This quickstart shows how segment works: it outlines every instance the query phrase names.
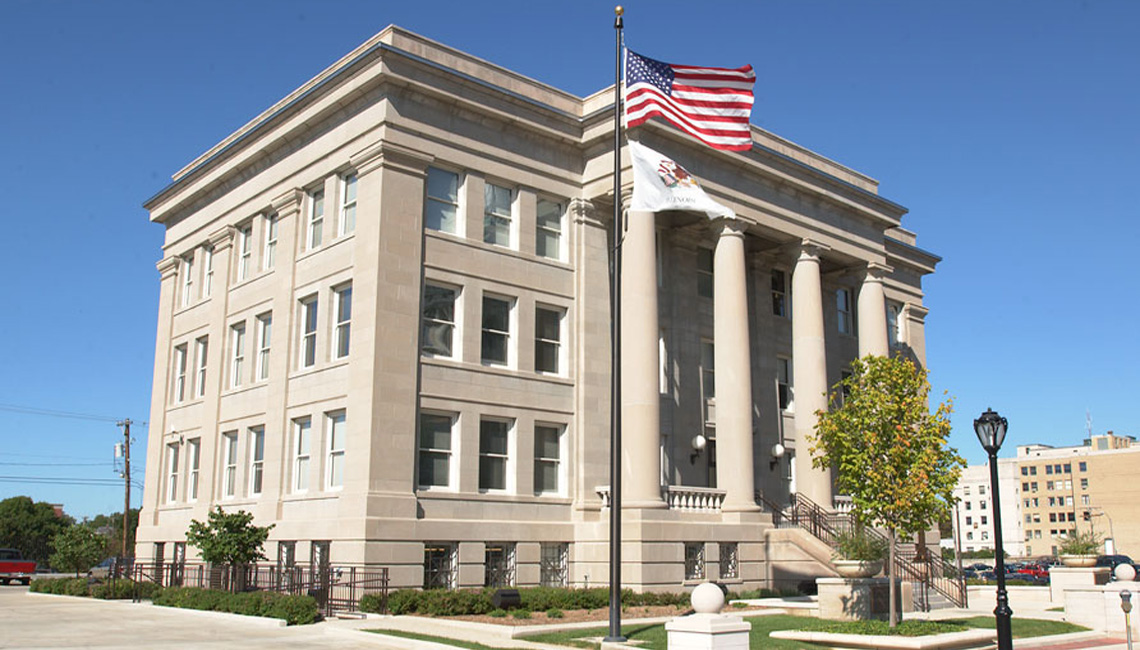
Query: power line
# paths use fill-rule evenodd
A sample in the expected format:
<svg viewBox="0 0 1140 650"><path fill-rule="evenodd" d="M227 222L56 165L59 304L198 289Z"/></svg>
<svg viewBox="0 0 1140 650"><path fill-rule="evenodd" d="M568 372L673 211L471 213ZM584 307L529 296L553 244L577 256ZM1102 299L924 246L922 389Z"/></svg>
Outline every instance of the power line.
<svg viewBox="0 0 1140 650"><path fill-rule="evenodd" d="M108 479L73 477L41 477L0 475L0 482L18 482L32 484L77 485L104 486L119 486L122 484L120 479Z"/></svg>
<svg viewBox="0 0 1140 650"><path fill-rule="evenodd" d="M74 419L118 423L122 418L103 415L41 408L4 403L0 403L0 411L6 411L25 414ZM132 423L138 426L146 426L145 422Z"/></svg>
<svg viewBox="0 0 1140 650"><path fill-rule="evenodd" d="M113 465L113 461L102 461L100 462L86 462L80 463L58 462L50 463L28 462L0 462L0 465L6 466L41 467L58 467L67 466L71 467L84 466L109 466Z"/></svg>

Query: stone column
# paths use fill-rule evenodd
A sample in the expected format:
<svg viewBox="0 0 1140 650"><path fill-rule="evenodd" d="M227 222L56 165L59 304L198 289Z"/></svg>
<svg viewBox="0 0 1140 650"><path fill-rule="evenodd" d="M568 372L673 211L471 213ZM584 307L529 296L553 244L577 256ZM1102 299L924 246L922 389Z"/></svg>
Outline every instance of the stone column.
<svg viewBox="0 0 1140 650"><path fill-rule="evenodd" d="M621 356L622 372L621 387L623 508L662 508L666 505L661 496L660 465L660 418L658 368L659 364L658 343L659 336L655 244L655 213L630 210L627 214L627 227L622 244L621 285L622 320L621 335Z"/></svg>
<svg viewBox="0 0 1140 650"><path fill-rule="evenodd" d="M858 296L857 307L859 356L864 357L868 355L889 356L889 345L887 335L886 309L883 285L883 276L892 270L887 266L872 262L867 264L862 284Z"/></svg>
<svg viewBox="0 0 1140 650"><path fill-rule="evenodd" d="M746 223L733 219L718 219L713 224L719 235L714 256L714 329L716 385L717 485L726 491L725 500L722 507L723 511L746 511L758 509L754 497L752 419L751 359L749 338L744 236Z"/></svg>
<svg viewBox="0 0 1140 650"><path fill-rule="evenodd" d="M829 248L809 239L803 239L792 279L793 370L795 425L795 465L797 492L827 509L832 507L832 495L830 470L820 470L812 468L812 455L809 451L817 420L816 411L827 408L826 392L827 388L826 360L819 253Z"/></svg>

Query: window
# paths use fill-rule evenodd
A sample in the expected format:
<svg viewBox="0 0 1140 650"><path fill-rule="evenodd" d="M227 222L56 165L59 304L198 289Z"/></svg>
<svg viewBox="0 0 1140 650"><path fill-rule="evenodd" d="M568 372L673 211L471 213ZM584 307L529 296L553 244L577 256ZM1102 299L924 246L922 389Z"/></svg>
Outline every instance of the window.
<svg viewBox="0 0 1140 650"><path fill-rule="evenodd" d="M1067 463L1063 465L1064 473L1068 474L1072 473L1072 468L1071 463Z"/></svg>
<svg viewBox="0 0 1140 650"><path fill-rule="evenodd" d="M1056 517L1056 513L1049 513L1049 521L1052 523L1056 523L1057 519Z"/></svg>
<svg viewBox="0 0 1140 650"><path fill-rule="evenodd" d="M1081 495L1081 505L1086 506L1090 505L1090 496L1086 494L1085 495Z"/></svg>
<svg viewBox="0 0 1140 650"><path fill-rule="evenodd" d="M316 359L316 344L318 309L318 297L314 295L301 300L300 304L301 310L301 367L305 368L314 366Z"/></svg>
<svg viewBox="0 0 1140 650"><path fill-rule="evenodd" d="M327 488L343 488L344 480L346 421L345 412L327 414L328 439L327 474Z"/></svg>
<svg viewBox="0 0 1140 650"><path fill-rule="evenodd" d="M981 531L981 539L982 541L986 541L989 539L989 535L988 531Z"/></svg>
<svg viewBox="0 0 1140 650"><path fill-rule="evenodd" d="M560 492L561 456L561 443L563 428L557 425L545 425L535 424L534 494L556 494Z"/></svg>
<svg viewBox="0 0 1140 650"><path fill-rule="evenodd" d="M424 589L449 589L454 587L456 583L457 557L457 545L448 543L430 543L425 543L424 552Z"/></svg>
<svg viewBox="0 0 1140 650"><path fill-rule="evenodd" d="M260 495L262 491L265 441L264 427L254 427L249 430L250 448L249 456L250 460L249 470L250 480L249 491L250 495Z"/></svg>
<svg viewBox="0 0 1140 650"><path fill-rule="evenodd" d="M193 255L192 253L182 257L182 306L187 306L191 304L193 295Z"/></svg>
<svg viewBox="0 0 1140 650"><path fill-rule="evenodd" d="M1080 486L1082 490L1088 489L1089 485L1089 479L1087 478L1081 478L1080 481Z"/></svg>
<svg viewBox="0 0 1140 650"><path fill-rule="evenodd" d="M986 486L982 485L978 487L978 492L979 496L985 495L986 493Z"/></svg>
<svg viewBox="0 0 1140 650"><path fill-rule="evenodd" d="M685 580L703 580L705 576L704 543L685 543L684 547L685 567Z"/></svg>
<svg viewBox="0 0 1140 650"><path fill-rule="evenodd" d="M1035 494L1038 490L1038 483L1036 482L1031 482L1031 491Z"/></svg>
<svg viewBox="0 0 1140 650"><path fill-rule="evenodd" d="M985 510L987 506L987 501L983 500L979 502L979 509L981 510Z"/></svg>
<svg viewBox="0 0 1140 650"><path fill-rule="evenodd" d="M536 306L535 319L535 371L540 372L558 374L560 369L561 345L561 331L562 311Z"/></svg>
<svg viewBox="0 0 1140 650"><path fill-rule="evenodd" d="M244 322L235 324L231 326L231 353L230 386L233 388L239 387L242 383L242 378L244 367L245 326Z"/></svg>
<svg viewBox="0 0 1140 650"><path fill-rule="evenodd" d="M203 281L201 289L201 298L209 298L212 292L213 268L213 263L214 253L213 249L206 246L203 250Z"/></svg>
<svg viewBox="0 0 1140 650"><path fill-rule="evenodd" d="M348 357L350 346L350 331L352 304L352 286L348 285L334 290L334 302L335 318L333 354L335 359Z"/></svg>
<svg viewBox="0 0 1140 650"><path fill-rule="evenodd" d="M478 485L480 490L506 490L508 485L509 445L511 422L504 420L496 420L482 419L480 425L479 476Z"/></svg>
<svg viewBox="0 0 1140 650"><path fill-rule="evenodd" d="M453 342L453 334L455 326L455 307L458 290L446 287L428 284L424 288L423 317L421 335L421 347L423 353L444 357L454 357Z"/></svg>
<svg viewBox="0 0 1140 650"><path fill-rule="evenodd" d="M484 587L509 587L513 585L515 580L515 543L486 543L485 548L485 578Z"/></svg>
<svg viewBox="0 0 1140 650"><path fill-rule="evenodd" d="M173 395L175 403L181 403L185 397L186 372L187 360L187 346L185 344L174 347L174 378Z"/></svg>
<svg viewBox="0 0 1140 650"><path fill-rule="evenodd" d="M483 242L491 244L511 248L512 207L512 190L486 182L484 189L484 225Z"/></svg>
<svg viewBox="0 0 1140 650"><path fill-rule="evenodd" d="M559 260L563 257L561 244L563 225L563 210L561 204L540 198L537 203L536 224L536 254L542 257Z"/></svg>
<svg viewBox="0 0 1140 650"><path fill-rule="evenodd" d="M263 381L269 378L269 355L271 346L272 330L272 316L270 312L257 317L257 348L255 376L257 381Z"/></svg>
<svg viewBox="0 0 1140 650"><path fill-rule="evenodd" d="M568 543L542 543L540 547L540 586L549 587L568 587Z"/></svg>
<svg viewBox="0 0 1140 650"><path fill-rule="evenodd" d="M208 347L208 337L199 337L195 342L196 371L195 376L195 396L200 398L205 396L205 391Z"/></svg>
<svg viewBox="0 0 1140 650"><path fill-rule="evenodd" d="M963 494L968 497L971 493L971 487L966 485L963 489Z"/></svg>
<svg viewBox="0 0 1140 650"><path fill-rule="evenodd" d="M198 494L200 459L200 439L195 438L188 441L188 471L186 493L188 501L196 501Z"/></svg>
<svg viewBox="0 0 1140 650"><path fill-rule="evenodd" d="M1071 479L1065 479L1064 482L1063 489L1067 490L1071 490L1072 488L1072 483Z"/></svg>
<svg viewBox="0 0 1140 650"><path fill-rule="evenodd" d="M1030 487L1029 489L1030 484L1027 482L1023 482L1022 485L1022 491L1025 492L1029 491Z"/></svg>
<svg viewBox="0 0 1140 650"><path fill-rule="evenodd" d="M887 318L888 340L890 346L895 347L899 345L901 341L900 331L901 333L900 308L897 304L891 303L887 305Z"/></svg>
<svg viewBox="0 0 1140 650"><path fill-rule="evenodd" d="M293 491L298 493L307 491L310 469L311 419L306 417L293 420L293 460L292 465Z"/></svg>
<svg viewBox="0 0 1140 650"><path fill-rule="evenodd" d="M786 411L792 411L794 407L794 396L792 371L793 369L791 359L783 357L777 357L777 384L779 409Z"/></svg>
<svg viewBox="0 0 1140 650"><path fill-rule="evenodd" d="M1059 474L1061 473L1062 465L1060 464L1055 464L1054 467L1054 472L1055 474Z"/></svg>
<svg viewBox="0 0 1140 650"><path fill-rule="evenodd" d="M715 345L712 341L706 340L701 340L700 345L700 366L701 394L703 400L715 399L716 392L715 387Z"/></svg>
<svg viewBox="0 0 1140 650"><path fill-rule="evenodd" d="M1021 473L1024 477L1028 475L1028 467L1024 466L1023 466L1019 469L1021 469Z"/></svg>
<svg viewBox="0 0 1140 650"><path fill-rule="evenodd" d="M237 466L237 459L238 445L237 432L223 434L223 449L224 453L223 458L223 498L232 498L236 492Z"/></svg>
<svg viewBox="0 0 1140 650"><path fill-rule="evenodd" d="M738 543L723 542L719 544L719 553L720 579L734 579L739 578L738 567Z"/></svg>
<svg viewBox="0 0 1140 650"><path fill-rule="evenodd" d="M787 302L787 280L785 272L780 270L773 270L771 276L770 284L771 288L773 314L777 316L787 318L789 314Z"/></svg>
<svg viewBox="0 0 1140 650"><path fill-rule="evenodd" d="M1037 474L1037 468L1036 466L1032 466L1028 469L1030 469L1030 475L1032 476L1036 476Z"/></svg>
<svg viewBox="0 0 1140 650"><path fill-rule="evenodd" d="M966 516L965 519L965 525L969 526L972 525L972 517L970 516Z"/></svg>
<svg viewBox="0 0 1140 650"><path fill-rule="evenodd" d="M1054 482L1050 480L1046 482L1046 490L1053 490L1054 488Z"/></svg>
<svg viewBox="0 0 1140 650"><path fill-rule="evenodd" d="M277 215L265 215L263 224L265 236L264 247L262 261L262 269L267 270L272 269L275 264L275 257L278 235L278 219Z"/></svg>
<svg viewBox="0 0 1140 650"><path fill-rule="evenodd" d="M252 252L252 228L249 224L238 229L238 250L237 279L239 282L246 279L250 276Z"/></svg>
<svg viewBox="0 0 1140 650"><path fill-rule="evenodd" d="M434 168L429 168L427 178L427 199L425 203L425 227L433 230L456 234L457 228L459 178L458 174Z"/></svg>
<svg viewBox="0 0 1140 650"><path fill-rule="evenodd" d="M985 514L980 517L980 522L982 526L988 525L988 518Z"/></svg>
<svg viewBox="0 0 1140 650"><path fill-rule="evenodd" d="M324 213L324 190L315 190L309 196L309 216L307 222L306 245L307 250L315 249L321 245Z"/></svg>
<svg viewBox="0 0 1140 650"><path fill-rule="evenodd" d="M338 223L338 235L344 235L353 232L355 227L357 199L357 175L353 173L342 177L341 182L341 204L340 217Z"/></svg>
<svg viewBox="0 0 1140 650"><path fill-rule="evenodd" d="M509 360L511 301L488 296L484 296L482 303L482 340L481 353L483 362L498 365L507 365Z"/></svg>
<svg viewBox="0 0 1140 650"><path fill-rule="evenodd" d="M167 489L166 502L171 503L176 501L177 493L179 453L179 443L175 442L167 446Z"/></svg>
<svg viewBox="0 0 1140 650"><path fill-rule="evenodd" d="M973 540L973 533L972 531L968 531L966 535L967 540Z"/></svg>
<svg viewBox="0 0 1140 650"><path fill-rule="evenodd" d="M964 505L965 505L965 510L969 511L970 510L972 509L972 502L966 501Z"/></svg>
<svg viewBox="0 0 1140 650"><path fill-rule="evenodd" d="M1045 468L1046 472L1044 472L1048 475L1054 474L1053 473L1053 466L1051 465L1046 465Z"/></svg>
<svg viewBox="0 0 1140 650"><path fill-rule="evenodd" d="M1087 463L1084 461L1082 461L1078 463L1078 468L1080 472L1084 472L1087 471Z"/></svg>
<svg viewBox="0 0 1140 650"><path fill-rule="evenodd" d="M712 249L701 247L697 249L697 288L698 296L710 299L714 297L714 253Z"/></svg>
<svg viewBox="0 0 1140 650"><path fill-rule="evenodd" d="M853 326L851 304L851 293L848 289L843 288L836 290L837 321L838 331L842 334L853 334L854 330Z"/></svg>
<svg viewBox="0 0 1140 650"><path fill-rule="evenodd" d="M419 462L419 486L424 487L448 487L451 482L450 472L452 449L452 429L454 422L453 416L427 413L422 413L420 421Z"/></svg>
<svg viewBox="0 0 1140 650"><path fill-rule="evenodd" d="M1054 497L1049 497L1048 500L1048 504L1051 508L1052 507L1056 505L1056 498Z"/></svg>

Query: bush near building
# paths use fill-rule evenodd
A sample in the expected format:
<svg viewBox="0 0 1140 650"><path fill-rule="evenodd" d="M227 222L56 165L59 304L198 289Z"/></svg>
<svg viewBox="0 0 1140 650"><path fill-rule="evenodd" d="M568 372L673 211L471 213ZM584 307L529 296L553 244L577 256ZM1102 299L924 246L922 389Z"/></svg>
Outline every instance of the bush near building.
<svg viewBox="0 0 1140 650"><path fill-rule="evenodd" d="M419 613L430 616L487 615L495 610L491 600L496 588L469 590L428 590L402 589L389 594L387 602L388 612L395 615ZM519 588L520 602L519 609L529 611L603 609L609 606L609 590L605 588L583 589L545 587ZM624 606L687 606L691 600L688 593L636 593L623 589L621 601ZM382 598L376 594L368 594L361 599L360 610L367 612L381 612Z"/></svg>
<svg viewBox="0 0 1140 650"><path fill-rule="evenodd" d="M155 605L274 618L284 620L290 625L310 624L319 620L319 610L316 600L310 596L290 595L264 591L237 593L192 587L166 588L153 599Z"/></svg>
<svg viewBox="0 0 1140 650"><path fill-rule="evenodd" d="M123 600L138 597L142 599L152 599L163 589L157 585L145 582L135 583L128 580L119 580L112 582L102 582L92 581L87 578L62 578L56 579L46 578L32 581L30 588L32 592L95 598L107 600Z"/></svg>

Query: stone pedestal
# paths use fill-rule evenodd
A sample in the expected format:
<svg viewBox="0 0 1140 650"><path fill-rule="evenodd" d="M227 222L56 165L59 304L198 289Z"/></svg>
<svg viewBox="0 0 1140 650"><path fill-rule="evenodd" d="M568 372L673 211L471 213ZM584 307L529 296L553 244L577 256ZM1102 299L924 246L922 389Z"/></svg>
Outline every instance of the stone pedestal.
<svg viewBox="0 0 1140 650"><path fill-rule="evenodd" d="M848 620L886 619L889 613L889 578L846 579L842 578L820 578L816 580L818 591L819 617L823 619ZM899 614L913 611L913 583L900 580L896 595Z"/></svg>
<svg viewBox="0 0 1140 650"><path fill-rule="evenodd" d="M1104 586L1077 588L1070 588L1064 592L1065 621L1111 634L1125 634L1125 617L1121 605L1120 591L1126 589L1132 593L1135 608L1136 593L1140 583L1130 582L1114 582ZM1133 639L1140 639L1140 619L1134 607L1130 620Z"/></svg>
<svg viewBox="0 0 1140 650"><path fill-rule="evenodd" d="M751 624L736 616L719 614L725 602L724 594L719 587L711 583L705 583L695 587L691 600L695 614L676 618L666 624L668 650L748 650Z"/></svg>
<svg viewBox="0 0 1140 650"><path fill-rule="evenodd" d="M1071 567L1055 566L1049 571L1050 587L1050 601L1060 604L1066 602L1066 591L1073 589L1084 589L1107 584L1110 579L1110 569L1106 567Z"/></svg>

